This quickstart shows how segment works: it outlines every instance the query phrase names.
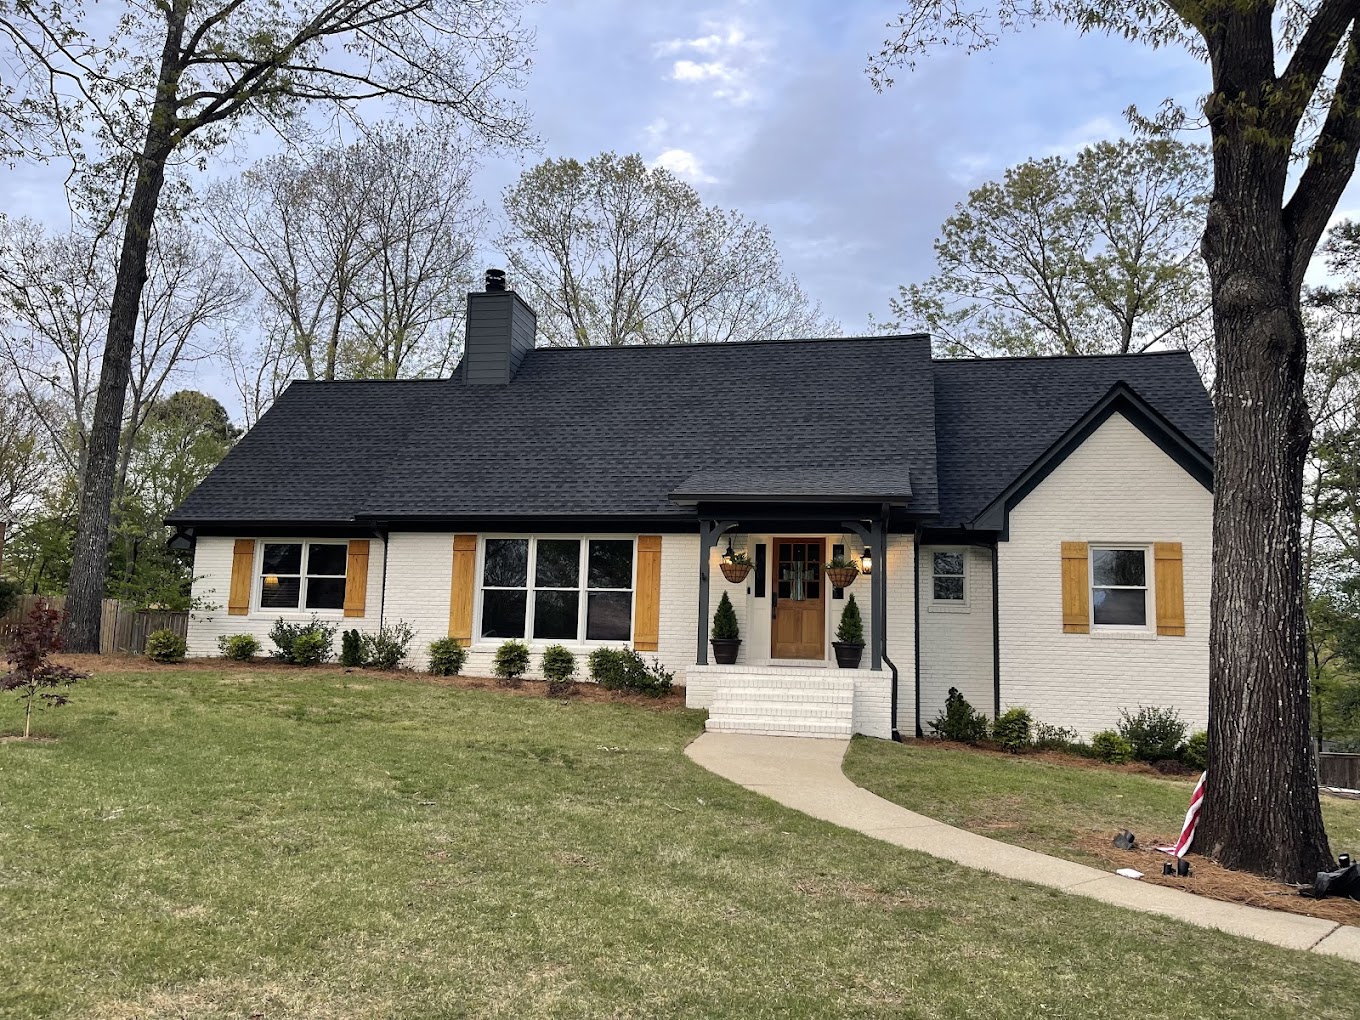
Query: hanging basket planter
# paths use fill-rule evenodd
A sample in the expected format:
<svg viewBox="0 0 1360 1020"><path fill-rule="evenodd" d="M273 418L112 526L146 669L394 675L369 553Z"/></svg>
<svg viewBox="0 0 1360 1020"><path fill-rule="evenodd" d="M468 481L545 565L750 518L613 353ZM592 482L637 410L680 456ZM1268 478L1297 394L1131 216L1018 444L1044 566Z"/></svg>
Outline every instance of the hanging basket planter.
<svg viewBox="0 0 1360 1020"><path fill-rule="evenodd" d="M834 587L843 589L849 587L859 575L860 571L856 566L832 567L828 566L825 571L829 582Z"/></svg>
<svg viewBox="0 0 1360 1020"><path fill-rule="evenodd" d="M734 563L720 560L720 568L727 581L734 584L743 582L752 570L752 565L748 563Z"/></svg>

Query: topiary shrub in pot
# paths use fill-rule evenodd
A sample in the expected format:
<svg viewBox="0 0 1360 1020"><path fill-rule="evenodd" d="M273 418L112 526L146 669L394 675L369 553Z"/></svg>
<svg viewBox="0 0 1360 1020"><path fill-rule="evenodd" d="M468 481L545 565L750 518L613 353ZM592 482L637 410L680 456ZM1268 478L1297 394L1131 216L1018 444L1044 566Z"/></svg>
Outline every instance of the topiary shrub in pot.
<svg viewBox="0 0 1360 1020"><path fill-rule="evenodd" d="M859 669L864 647L864 629L861 613L856 601L855 595L851 594L842 612L833 646L839 668L852 669Z"/></svg>
<svg viewBox="0 0 1360 1020"><path fill-rule="evenodd" d="M493 672L502 686L517 687L521 685L523 677L530 664L530 649L526 643L512 639L502 643L496 652L493 661Z"/></svg>
<svg viewBox="0 0 1360 1020"><path fill-rule="evenodd" d="M735 664L740 644L739 627L734 608L727 593L724 592L713 618L711 643L715 664Z"/></svg>

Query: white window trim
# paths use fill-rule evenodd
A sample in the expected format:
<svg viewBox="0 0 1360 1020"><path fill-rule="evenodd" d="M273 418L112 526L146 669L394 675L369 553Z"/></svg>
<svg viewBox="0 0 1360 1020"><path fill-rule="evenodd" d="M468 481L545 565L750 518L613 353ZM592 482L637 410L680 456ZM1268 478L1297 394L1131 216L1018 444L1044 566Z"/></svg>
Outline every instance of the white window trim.
<svg viewBox="0 0 1360 1020"><path fill-rule="evenodd" d="M971 579L972 559L970 546L930 546L928 559L929 599L928 612L963 613L971 611L971 598L972 590ZM936 576L963 577L963 596L962 600L948 599L936 599L934 585ZM934 567L935 553L960 553L963 558L963 575L936 575Z"/></svg>
<svg viewBox="0 0 1360 1020"><path fill-rule="evenodd" d="M478 536L472 651L492 651L508 640L520 640L537 650L557 643L577 648L618 647L620 640L589 640L585 638L589 592L627 592L631 595L629 633L625 644L632 646L636 624L636 607L638 562L637 535L584 533L562 534L489 533ZM490 590L526 590L525 635L520 638L485 637L480 634L483 608L485 550L487 540L529 540L529 552L526 568L526 584L524 588L496 588ZM576 588L536 588L532 583L536 567L537 545L538 540L575 540L581 543L579 566L580 585ZM535 600L532 596L536 590L578 591L582 594L578 604L577 636L573 638L533 638ZM593 541L628 541L632 547L630 588L588 588L589 543Z"/></svg>
<svg viewBox="0 0 1360 1020"><path fill-rule="evenodd" d="M1134 639L1151 639L1156 637L1155 620L1155 561L1150 543L1135 541L1088 541L1087 565L1088 569L1087 593L1089 609L1090 634L1100 637ZM1138 586L1095 585L1094 576L1094 556L1097 550L1109 550L1142 551L1144 558L1145 623L1141 625L1131 624L1097 624L1095 617L1095 603L1094 592L1097 587L1110 589L1137 590Z"/></svg>
<svg viewBox="0 0 1360 1020"><path fill-rule="evenodd" d="M320 577L348 577L348 539L283 537L270 537L256 540L252 586L250 618L280 619L298 621L310 620L314 616L324 619L343 619L344 606L334 609L305 609L308 554L311 545L341 545L347 547L346 572L342 575L314 575ZM262 605L264 571L263 566L265 544L283 545L299 544L303 547L300 567L299 608L294 609L266 607Z"/></svg>

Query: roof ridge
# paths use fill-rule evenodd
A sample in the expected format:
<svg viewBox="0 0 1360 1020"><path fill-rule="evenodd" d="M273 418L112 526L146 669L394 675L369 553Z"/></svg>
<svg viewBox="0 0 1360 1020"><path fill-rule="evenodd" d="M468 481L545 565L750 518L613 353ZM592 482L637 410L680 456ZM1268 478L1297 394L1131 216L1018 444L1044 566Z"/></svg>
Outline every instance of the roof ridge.
<svg viewBox="0 0 1360 1020"><path fill-rule="evenodd" d="M1190 352L1182 349L1154 350L1134 352L1105 352L1089 354L1060 354L998 355L982 357L931 357L932 364L958 364L988 362L1013 361L1094 360L1098 359L1139 358L1162 356L1190 356Z"/></svg>
<svg viewBox="0 0 1360 1020"><path fill-rule="evenodd" d="M530 353L576 353L614 351L657 351L690 350L698 348L717 348L750 347L767 345L833 343L881 340L931 340L928 333L908 333L904 334L875 334L844 336L781 338L769 338L745 340L705 341L690 343L567 346L536 346Z"/></svg>

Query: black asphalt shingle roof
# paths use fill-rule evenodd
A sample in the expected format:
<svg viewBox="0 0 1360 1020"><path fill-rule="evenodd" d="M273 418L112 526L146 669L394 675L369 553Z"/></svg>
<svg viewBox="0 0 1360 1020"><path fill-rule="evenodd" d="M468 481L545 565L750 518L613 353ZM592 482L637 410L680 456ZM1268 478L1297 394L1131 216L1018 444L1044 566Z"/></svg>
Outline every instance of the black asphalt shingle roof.
<svg viewBox="0 0 1360 1020"><path fill-rule="evenodd" d="M1192 359L1182 351L1130 355L942 360L934 362L937 458L940 493L940 526L953 527L971 520L1080 419L1118 383L1124 382L1211 458L1215 447L1211 404Z"/></svg>
<svg viewBox="0 0 1360 1020"><path fill-rule="evenodd" d="M623 516L691 520L696 510L670 497L680 489L741 483L754 499L801 483L805 496L909 495L908 510L945 527L968 522L1120 381L1125 383L1211 456L1214 437L1209 402L1192 362L1185 354L931 362L929 338L915 336L628 348L538 349L527 355L509 386L466 386L459 378L426 381L294 383L169 520L179 526L343 524L359 519L387 521L467 517Z"/></svg>
<svg viewBox="0 0 1360 1020"><path fill-rule="evenodd" d="M671 501L670 493L697 472L717 466L819 472L831 465L906 464L915 512L933 513L937 506L933 393L929 339L917 336L629 348L539 349L528 354L509 386L465 386L460 379L408 382L295 383L170 519L178 525L268 521L345 522L358 516L382 519L468 516L627 515L690 519L695 511Z"/></svg>

